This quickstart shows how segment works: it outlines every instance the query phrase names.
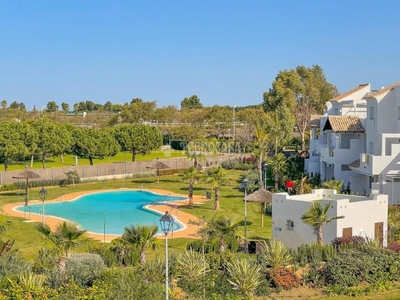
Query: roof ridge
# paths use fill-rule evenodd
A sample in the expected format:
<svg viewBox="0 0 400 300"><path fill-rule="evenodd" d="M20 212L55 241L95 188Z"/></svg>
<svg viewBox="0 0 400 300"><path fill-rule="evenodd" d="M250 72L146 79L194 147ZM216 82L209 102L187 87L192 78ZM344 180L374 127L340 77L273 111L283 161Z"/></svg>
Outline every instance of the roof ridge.
<svg viewBox="0 0 400 300"><path fill-rule="evenodd" d="M387 93L395 87L398 86L400 86L400 81L384 88L382 88L374 92L369 93L365 96L362 98L375 98L375 97L385 93Z"/></svg>
<svg viewBox="0 0 400 300"><path fill-rule="evenodd" d="M338 95L331 99L330 101L337 101L341 100L346 97L358 91L367 86L370 86L370 84L368 83L364 84L361 84L354 88L348 91Z"/></svg>

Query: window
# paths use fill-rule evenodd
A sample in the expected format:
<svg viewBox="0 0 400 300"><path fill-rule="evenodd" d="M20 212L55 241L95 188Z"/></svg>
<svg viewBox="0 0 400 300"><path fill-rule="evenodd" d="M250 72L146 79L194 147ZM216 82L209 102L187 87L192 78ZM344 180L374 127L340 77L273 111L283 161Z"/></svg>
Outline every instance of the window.
<svg viewBox="0 0 400 300"><path fill-rule="evenodd" d="M350 167L347 165L341 165L341 171L351 171Z"/></svg>
<svg viewBox="0 0 400 300"><path fill-rule="evenodd" d="M374 120L375 118L375 107L370 107L369 113L370 111L369 119Z"/></svg>

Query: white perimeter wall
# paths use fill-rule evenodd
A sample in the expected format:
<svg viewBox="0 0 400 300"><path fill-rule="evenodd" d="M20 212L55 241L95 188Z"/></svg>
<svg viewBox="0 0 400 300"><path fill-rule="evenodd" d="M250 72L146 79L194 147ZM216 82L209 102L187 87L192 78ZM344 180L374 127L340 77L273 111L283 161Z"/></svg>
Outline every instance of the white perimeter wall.
<svg viewBox="0 0 400 300"><path fill-rule="evenodd" d="M311 227L305 224L301 220L301 216L310 206L313 200L323 199L322 204L328 203L332 200L329 212L330 217L337 215L344 215L345 219L334 220L330 224L323 227L324 237L324 243L329 244L335 237L341 237L343 228L352 227L353 235L360 235L374 238L375 223L384 222L384 245L387 245L387 221L388 199L387 195L372 195L372 197L368 197L345 195L336 195L336 191L321 189L314 190L312 194L290 196L286 193L278 193L273 195L272 208L272 224L273 238L280 240L288 247L297 247L302 244L312 243L316 242L316 236ZM288 219L294 224L293 228L287 225Z"/></svg>

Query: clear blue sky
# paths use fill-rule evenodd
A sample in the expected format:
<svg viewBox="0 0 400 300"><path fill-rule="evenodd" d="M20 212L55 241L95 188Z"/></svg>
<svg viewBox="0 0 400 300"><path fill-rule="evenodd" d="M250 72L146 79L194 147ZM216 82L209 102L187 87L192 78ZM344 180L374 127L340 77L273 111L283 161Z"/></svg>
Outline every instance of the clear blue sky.
<svg viewBox="0 0 400 300"><path fill-rule="evenodd" d="M0 3L0 100L24 102L29 111L35 105L39 109L50 101L71 104L88 100L102 104L109 100L113 103L125 103L137 97L147 101L157 101L158 105L180 105L182 98L196 94L204 105L246 105L262 103L262 93L269 89L278 71L304 65L319 64L325 71L327 78L343 92L361 83L371 83L374 89L389 85L400 80L400 1L330 1L314 0L256 1L214 0L192 1L166 0L162 1L44 0L4 1Z"/></svg>

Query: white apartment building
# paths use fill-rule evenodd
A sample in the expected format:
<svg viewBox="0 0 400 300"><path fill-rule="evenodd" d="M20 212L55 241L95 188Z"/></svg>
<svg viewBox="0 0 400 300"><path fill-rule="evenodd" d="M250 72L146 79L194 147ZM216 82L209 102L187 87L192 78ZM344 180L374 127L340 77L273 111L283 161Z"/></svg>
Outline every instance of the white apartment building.
<svg viewBox="0 0 400 300"><path fill-rule="evenodd" d="M335 190L323 189L313 190L311 194L295 195L290 196L286 193L277 193L272 195L272 224L273 238L282 241L286 247L294 248L303 244L307 244L316 242L317 236L311 227L303 222L301 218L305 211L309 209L313 201L320 200L322 205L329 203L331 206L328 212L328 217L339 216L345 216L341 219L334 220L329 224L323 226L324 244L329 244L335 237L342 237L361 236L367 238L378 240L383 246L387 246L388 195L373 194L369 197L351 195L337 194Z"/></svg>
<svg viewBox="0 0 400 300"><path fill-rule="evenodd" d="M370 84L363 84L349 91L338 96L327 102L327 108L323 116L314 116L311 122L310 151L310 156L305 163L305 170L309 173L320 173L322 181L333 179L342 180L345 187L350 183L350 189L355 194L368 195L372 192L389 195L389 204L400 203L400 82L376 91L371 90Z"/></svg>

